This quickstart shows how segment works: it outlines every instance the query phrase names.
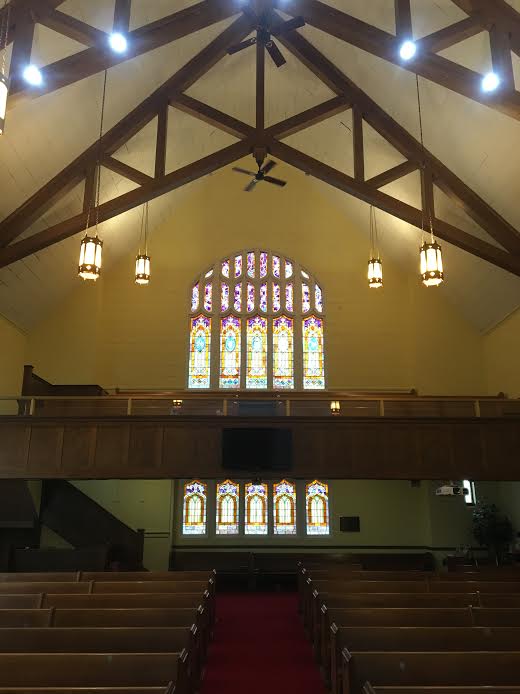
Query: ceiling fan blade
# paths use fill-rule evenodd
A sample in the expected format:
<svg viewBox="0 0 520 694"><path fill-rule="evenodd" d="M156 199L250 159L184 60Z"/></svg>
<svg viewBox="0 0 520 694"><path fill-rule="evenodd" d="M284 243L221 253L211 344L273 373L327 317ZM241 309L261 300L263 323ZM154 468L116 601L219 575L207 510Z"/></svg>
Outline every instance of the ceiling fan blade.
<svg viewBox="0 0 520 694"><path fill-rule="evenodd" d="M258 182L259 181L255 178L253 178L253 179L244 189L245 192L249 192L253 191L256 186Z"/></svg>
<svg viewBox="0 0 520 694"><path fill-rule="evenodd" d="M280 67L286 63L286 61L284 57L276 45L273 41L270 41L265 44L266 48L273 61L277 67Z"/></svg>
<svg viewBox="0 0 520 694"><path fill-rule="evenodd" d="M269 176L264 176L263 180L270 183L280 187L284 187L287 183L287 182L280 179Z"/></svg>
<svg viewBox="0 0 520 694"><path fill-rule="evenodd" d="M264 175L269 173L277 164L278 163L272 160L269 160L261 169L261 171Z"/></svg>
<svg viewBox="0 0 520 694"><path fill-rule="evenodd" d="M256 37L252 37L244 41L229 48L227 52L230 56L245 49L255 44L257 40Z"/></svg>
<svg viewBox="0 0 520 694"><path fill-rule="evenodd" d="M283 35L302 27L306 25L305 19L300 16L287 21L277 28L271 32L276 36Z"/></svg>
<svg viewBox="0 0 520 694"><path fill-rule="evenodd" d="M255 173L244 169L239 167L233 167L232 169L233 171L248 175L249 176L253 176L253 178L256 174Z"/></svg>

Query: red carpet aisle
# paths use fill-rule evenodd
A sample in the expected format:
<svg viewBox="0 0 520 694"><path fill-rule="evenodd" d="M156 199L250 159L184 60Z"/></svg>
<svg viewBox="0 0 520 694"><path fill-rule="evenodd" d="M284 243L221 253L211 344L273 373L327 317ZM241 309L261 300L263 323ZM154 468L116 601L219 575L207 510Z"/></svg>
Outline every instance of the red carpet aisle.
<svg viewBox="0 0 520 694"><path fill-rule="evenodd" d="M201 694L290 694L294 692L301 694L325 694L318 669L314 662L311 646L307 640L298 614L295 594L251 594L221 595L217 596L217 623L214 640L211 646Z"/></svg>

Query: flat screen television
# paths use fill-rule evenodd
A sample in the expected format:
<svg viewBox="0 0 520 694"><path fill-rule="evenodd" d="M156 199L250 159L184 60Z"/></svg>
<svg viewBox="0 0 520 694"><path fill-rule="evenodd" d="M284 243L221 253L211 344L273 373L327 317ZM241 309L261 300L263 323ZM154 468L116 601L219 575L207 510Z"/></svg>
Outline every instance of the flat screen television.
<svg viewBox="0 0 520 694"><path fill-rule="evenodd" d="M238 470L245 469L253 471L284 471L292 469L292 430L285 428L271 428L261 427L255 428L237 427L235 428L224 428L222 435L222 467L232 470Z"/></svg>

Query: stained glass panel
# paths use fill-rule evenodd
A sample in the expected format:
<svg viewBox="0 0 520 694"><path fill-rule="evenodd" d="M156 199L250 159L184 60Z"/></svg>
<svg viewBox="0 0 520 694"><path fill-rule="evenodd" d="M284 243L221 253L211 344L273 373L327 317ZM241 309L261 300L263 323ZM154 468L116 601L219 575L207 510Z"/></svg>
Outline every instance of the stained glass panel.
<svg viewBox="0 0 520 694"><path fill-rule="evenodd" d="M229 259L222 262L222 275L227 278L229 278L230 267L230 263Z"/></svg>
<svg viewBox="0 0 520 694"><path fill-rule="evenodd" d="M235 265L234 263L235 269L235 278L237 278L241 276L242 272L242 255L239 255L235 256Z"/></svg>
<svg viewBox="0 0 520 694"><path fill-rule="evenodd" d="M291 283L287 283L286 286L286 310L292 312L294 309L294 299L293 284Z"/></svg>
<svg viewBox="0 0 520 694"><path fill-rule="evenodd" d="M246 388L267 388L267 320L259 316L247 319L247 359L246 382Z"/></svg>
<svg viewBox="0 0 520 694"><path fill-rule="evenodd" d="M328 485L317 480L306 485L306 523L308 535L329 535L329 512Z"/></svg>
<svg viewBox="0 0 520 694"><path fill-rule="evenodd" d="M267 502L268 486L264 483L255 483L251 482L246 484L245 489L245 522L244 526L246 535L267 535L268 531L267 513Z"/></svg>
<svg viewBox="0 0 520 694"><path fill-rule="evenodd" d="M240 388L240 383L241 338L241 320L232 314L221 320L220 355L220 375L219 382L220 388Z"/></svg>
<svg viewBox="0 0 520 694"><path fill-rule="evenodd" d="M211 318L201 315L191 320L190 335L189 378L188 388L210 388L210 358L211 336Z"/></svg>
<svg viewBox="0 0 520 694"><path fill-rule="evenodd" d="M285 275L286 279L291 278L293 274L293 265L291 261L285 260Z"/></svg>
<svg viewBox="0 0 520 694"><path fill-rule="evenodd" d="M264 277L267 275L268 255L266 252L261 252L260 255L260 277Z"/></svg>
<svg viewBox="0 0 520 694"><path fill-rule="evenodd" d="M191 305L191 311L193 312L197 310L199 305L199 283L197 283L193 286L192 290Z"/></svg>
<svg viewBox="0 0 520 694"><path fill-rule="evenodd" d="M253 252L248 252L247 255L247 273L249 277L254 278L255 276L255 253Z"/></svg>
<svg viewBox="0 0 520 694"><path fill-rule="evenodd" d="M212 283L208 283L205 285L204 304L204 309L209 312L211 312L212 308Z"/></svg>
<svg viewBox="0 0 520 694"><path fill-rule="evenodd" d="M229 285L223 282L221 285L221 311L224 312L229 309Z"/></svg>
<svg viewBox="0 0 520 694"><path fill-rule="evenodd" d="M183 534L188 535L202 535L206 534L206 513L207 491L207 485L197 480L185 483L184 488L183 521Z"/></svg>
<svg viewBox="0 0 520 694"><path fill-rule="evenodd" d="M218 483L216 489L216 535L225 535L238 534L239 520L239 485L228 479L221 483Z"/></svg>
<svg viewBox="0 0 520 694"><path fill-rule="evenodd" d="M283 479L282 481L273 485L273 507L274 535L296 535L296 494L295 485Z"/></svg>
<svg viewBox="0 0 520 694"><path fill-rule="evenodd" d="M205 274L205 278L210 278L213 274L213 269L211 269Z"/></svg>
<svg viewBox="0 0 520 694"><path fill-rule="evenodd" d="M281 308L281 291L279 283L273 283L272 288L273 295L272 296L273 308L273 312L278 312Z"/></svg>
<svg viewBox="0 0 520 694"><path fill-rule="evenodd" d="M251 313L254 309L255 303L255 288L253 284L249 283L248 282L247 289L247 311Z"/></svg>
<svg viewBox="0 0 520 694"><path fill-rule="evenodd" d="M273 268L273 273L274 277L279 278L280 278L281 261L279 256L273 256L272 260Z"/></svg>
<svg viewBox="0 0 520 694"><path fill-rule="evenodd" d="M324 311L323 310L323 302L322 291L319 285L315 283L315 303L316 309L320 312Z"/></svg>
<svg viewBox="0 0 520 694"><path fill-rule="evenodd" d="M276 389L289 389L294 388L294 351L293 320L285 316L280 316L279 318L275 318L273 324L273 387Z"/></svg>
<svg viewBox="0 0 520 694"><path fill-rule="evenodd" d="M322 319L312 316L303 320L303 389L322 389L325 387L324 366L324 349L323 326Z"/></svg>
<svg viewBox="0 0 520 694"><path fill-rule="evenodd" d="M302 284L302 312L305 313L309 312L310 308L310 290L308 284Z"/></svg>
<svg viewBox="0 0 520 694"><path fill-rule="evenodd" d="M301 270L301 273L302 277L308 280L309 278L309 274L303 270Z"/></svg>
<svg viewBox="0 0 520 694"><path fill-rule="evenodd" d="M260 310L263 312L267 312L267 283L263 283L260 287L260 298L259 302L260 306Z"/></svg>
<svg viewBox="0 0 520 694"><path fill-rule="evenodd" d="M237 284L236 286L235 284L234 295L234 310L238 312L242 311L242 286L241 284Z"/></svg>

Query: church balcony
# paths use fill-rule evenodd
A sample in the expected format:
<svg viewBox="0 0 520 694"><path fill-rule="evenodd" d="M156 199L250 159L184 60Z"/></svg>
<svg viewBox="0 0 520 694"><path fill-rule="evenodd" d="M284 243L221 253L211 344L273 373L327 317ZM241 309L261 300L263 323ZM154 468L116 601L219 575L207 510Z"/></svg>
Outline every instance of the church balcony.
<svg viewBox="0 0 520 694"><path fill-rule="evenodd" d="M520 401L501 397L422 397L413 393L281 392L195 392L191 391L129 392L118 391L101 396L74 397L56 396L0 397L0 478L130 478L219 477L226 473L222 466L222 430L235 427L283 428L292 431L292 466L284 475L296 478L312 477L394 479L479 479L508 480L520 478ZM259 472L245 469L233 475L246 478Z"/></svg>

